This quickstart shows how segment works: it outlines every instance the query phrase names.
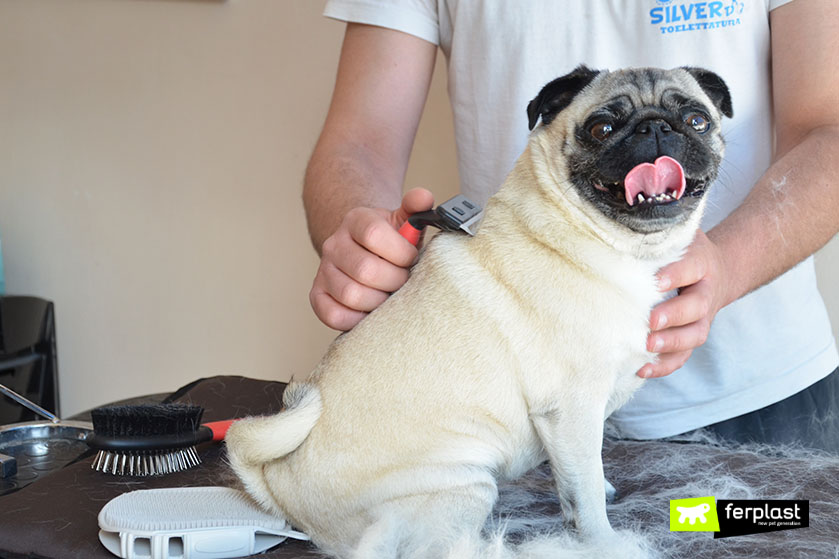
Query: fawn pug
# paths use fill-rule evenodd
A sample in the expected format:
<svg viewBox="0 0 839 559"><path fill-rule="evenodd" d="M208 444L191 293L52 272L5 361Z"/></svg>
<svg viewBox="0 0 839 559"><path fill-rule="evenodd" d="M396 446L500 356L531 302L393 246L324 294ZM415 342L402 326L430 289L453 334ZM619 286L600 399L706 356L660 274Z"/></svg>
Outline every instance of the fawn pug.
<svg viewBox="0 0 839 559"><path fill-rule="evenodd" d="M715 179L724 150L719 121L732 113L729 91L719 75L697 68L596 71L582 67L547 84L528 106L530 141L498 193L490 199L477 235L439 234L426 246L407 283L351 331L338 337L309 378L286 388L282 413L237 421L226 436L230 462L251 496L304 531L325 551L340 557L441 557L461 538L479 533L497 497L497 480L518 477L546 459L550 461L564 516L574 524L580 538L607 538L613 533L606 515L601 449L604 420L642 384L635 371L655 357L645 349L650 309L662 298L654 282L657 269L680 258L695 235L705 201L703 195Z"/></svg>

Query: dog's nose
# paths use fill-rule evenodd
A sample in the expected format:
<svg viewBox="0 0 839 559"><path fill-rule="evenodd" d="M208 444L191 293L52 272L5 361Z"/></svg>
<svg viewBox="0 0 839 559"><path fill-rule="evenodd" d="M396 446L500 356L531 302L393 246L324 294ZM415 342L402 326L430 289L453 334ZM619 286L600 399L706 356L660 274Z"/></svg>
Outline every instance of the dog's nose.
<svg viewBox="0 0 839 559"><path fill-rule="evenodd" d="M672 131L671 126L666 121L659 119L652 120L646 120L638 124L635 130L637 134L647 135L654 134L656 135L661 134L666 134Z"/></svg>

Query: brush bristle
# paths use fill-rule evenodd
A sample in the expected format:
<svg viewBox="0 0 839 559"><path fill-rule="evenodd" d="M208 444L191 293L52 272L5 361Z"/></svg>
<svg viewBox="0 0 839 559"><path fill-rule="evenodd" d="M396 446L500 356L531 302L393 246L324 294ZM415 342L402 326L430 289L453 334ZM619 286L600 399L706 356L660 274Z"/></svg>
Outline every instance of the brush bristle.
<svg viewBox="0 0 839 559"><path fill-rule="evenodd" d="M199 406L180 404L159 404L157 405L129 405L104 407L93 410L91 414L94 430L99 436L121 438L140 438L170 435L177 436L194 432L199 427L204 408Z"/></svg>
<svg viewBox="0 0 839 559"><path fill-rule="evenodd" d="M93 470L118 476L133 476L142 477L164 475L189 469L202 463L194 446L167 452L147 452L143 453L119 452L100 450L95 457L91 466Z"/></svg>

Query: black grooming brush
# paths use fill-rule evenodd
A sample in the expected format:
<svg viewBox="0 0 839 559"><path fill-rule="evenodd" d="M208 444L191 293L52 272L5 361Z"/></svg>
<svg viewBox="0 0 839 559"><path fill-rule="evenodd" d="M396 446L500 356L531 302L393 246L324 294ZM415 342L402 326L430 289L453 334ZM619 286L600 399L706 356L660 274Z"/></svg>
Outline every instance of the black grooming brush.
<svg viewBox="0 0 839 559"><path fill-rule="evenodd" d="M222 441L231 421L214 422L202 425L203 407L181 404L159 404L155 405L115 406L99 408L91 412L94 431L86 440L87 444L98 452L92 463L92 469L115 475L141 476L162 475L187 469L201 464L195 448L197 444L211 440Z"/></svg>

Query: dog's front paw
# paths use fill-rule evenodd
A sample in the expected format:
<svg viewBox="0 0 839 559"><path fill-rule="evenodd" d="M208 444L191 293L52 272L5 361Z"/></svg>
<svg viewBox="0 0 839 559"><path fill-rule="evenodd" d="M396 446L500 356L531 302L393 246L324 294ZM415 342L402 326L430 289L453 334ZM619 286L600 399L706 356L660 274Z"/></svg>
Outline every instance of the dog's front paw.
<svg viewBox="0 0 839 559"><path fill-rule="evenodd" d="M618 496L616 488L606 479L604 478L605 491L605 495L606 503L610 504L616 501Z"/></svg>

